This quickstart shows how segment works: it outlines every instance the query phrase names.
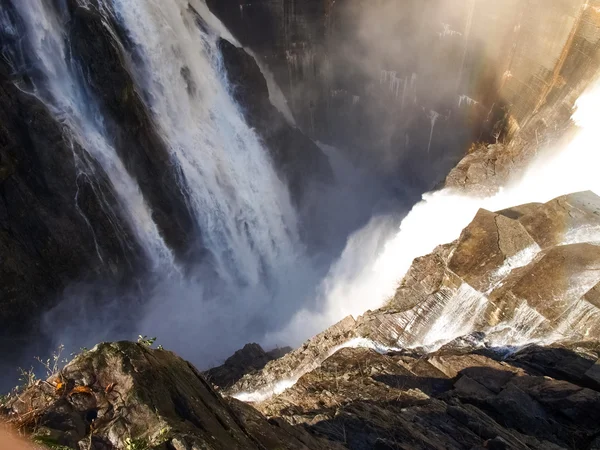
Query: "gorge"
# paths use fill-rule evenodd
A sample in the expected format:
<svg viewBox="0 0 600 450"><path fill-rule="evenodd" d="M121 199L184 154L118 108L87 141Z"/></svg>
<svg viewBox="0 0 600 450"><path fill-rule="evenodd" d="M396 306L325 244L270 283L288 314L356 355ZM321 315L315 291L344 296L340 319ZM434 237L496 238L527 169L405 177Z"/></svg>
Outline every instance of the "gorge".
<svg viewBox="0 0 600 450"><path fill-rule="evenodd" d="M596 420L598 401L599 277L600 187L597 180L600 104L600 3L595 0L458 0L3 0L0 11L0 347L0 387L7 391L15 382L15 368L63 343L70 353L88 347L61 371L13 396L0 413L51 448L196 450L202 448L600 448ZM157 336L162 349L149 350L146 336ZM23 418L35 410L36 424Z"/></svg>

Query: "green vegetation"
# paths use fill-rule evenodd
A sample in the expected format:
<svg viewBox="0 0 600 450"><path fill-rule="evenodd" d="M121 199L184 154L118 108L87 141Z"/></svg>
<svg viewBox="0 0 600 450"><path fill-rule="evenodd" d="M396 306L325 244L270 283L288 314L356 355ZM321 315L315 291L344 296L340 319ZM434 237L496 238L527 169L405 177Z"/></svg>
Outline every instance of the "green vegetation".
<svg viewBox="0 0 600 450"><path fill-rule="evenodd" d="M148 338L145 334L144 336L140 335L139 334L137 342L140 344L150 347L153 345L157 338L156 337L150 338Z"/></svg>
<svg viewBox="0 0 600 450"><path fill-rule="evenodd" d="M44 446L52 450L74 450L69 447L58 444L55 439L48 436L34 436L32 440L36 443Z"/></svg>

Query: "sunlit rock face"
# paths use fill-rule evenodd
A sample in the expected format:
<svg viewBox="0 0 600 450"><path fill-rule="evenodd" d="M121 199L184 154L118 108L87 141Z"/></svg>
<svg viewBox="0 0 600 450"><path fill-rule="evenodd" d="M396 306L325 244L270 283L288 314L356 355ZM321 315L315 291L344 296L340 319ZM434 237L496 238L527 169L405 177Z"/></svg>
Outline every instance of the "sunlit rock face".
<svg viewBox="0 0 600 450"><path fill-rule="evenodd" d="M461 336L473 336L461 342L467 348L486 346L501 349L536 343L550 344L557 341L573 340L595 342L600 336L600 249L598 235L600 228L600 197L590 192L580 192L555 199L545 204L526 204L494 213L481 209L455 242L438 247L433 253L416 259L388 303L380 309L367 312L356 320L349 317L307 342L300 348L278 360L268 363L264 369L246 375L226 391L244 400L262 401L296 383L301 376L319 366L326 358L346 347L364 347L384 352L396 349L417 348L424 353L435 351Z"/></svg>
<svg viewBox="0 0 600 450"><path fill-rule="evenodd" d="M487 331L495 345L517 345L537 340L550 341L570 338L591 339L598 337L600 312L591 299L595 299L593 289L600 280L600 254L598 240L600 198L590 191L563 196L544 204L530 204L495 213L481 210L455 243L440 248L432 254L416 260L389 304L381 310L365 314L359 321L359 334L392 346L439 346L450 339L476 331Z"/></svg>
<svg viewBox="0 0 600 450"><path fill-rule="evenodd" d="M595 75L599 65L597 48L600 36L598 2L577 0L526 3L514 0L492 2L439 0L430 2L390 0L287 1L209 0L208 4L245 46L252 48L274 73L287 98L298 124L314 137L345 149L384 174L400 174L405 185L427 190L443 179L475 141L499 144L494 155L484 146L466 166L473 166L472 173L484 166L493 170L475 177L456 176L448 184L486 187L492 179L498 184L543 144L557 140L567 128L574 102Z"/></svg>

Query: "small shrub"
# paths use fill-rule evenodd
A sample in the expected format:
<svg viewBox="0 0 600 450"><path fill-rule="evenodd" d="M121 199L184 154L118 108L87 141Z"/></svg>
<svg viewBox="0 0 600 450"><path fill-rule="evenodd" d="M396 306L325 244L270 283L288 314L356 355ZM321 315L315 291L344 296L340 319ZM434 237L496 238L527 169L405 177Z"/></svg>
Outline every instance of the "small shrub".
<svg viewBox="0 0 600 450"><path fill-rule="evenodd" d="M153 345L157 338L156 337L150 338L148 338L145 334L144 336L140 335L139 334L137 342L148 347L150 347Z"/></svg>
<svg viewBox="0 0 600 450"><path fill-rule="evenodd" d="M142 439L135 439L127 438L125 441L125 449L128 450L149 450L149 446L148 442Z"/></svg>
<svg viewBox="0 0 600 450"><path fill-rule="evenodd" d="M61 344L52 354L50 358L43 360L39 357L36 356L35 359L45 368L46 372L46 377L48 378L58 373L62 366L69 362L66 358L62 358L62 354L65 347Z"/></svg>

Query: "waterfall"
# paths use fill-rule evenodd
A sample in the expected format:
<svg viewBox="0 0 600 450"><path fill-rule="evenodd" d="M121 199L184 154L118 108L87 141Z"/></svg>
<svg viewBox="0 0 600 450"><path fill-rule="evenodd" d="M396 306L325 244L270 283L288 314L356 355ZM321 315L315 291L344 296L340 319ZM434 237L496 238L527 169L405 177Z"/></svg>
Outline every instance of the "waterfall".
<svg viewBox="0 0 600 450"><path fill-rule="evenodd" d="M251 340L260 341L264 334L289 320L314 289L316 274L300 240L297 219L287 186L279 177L259 136L246 123L239 105L233 100L218 48L219 39L235 40L201 0L107 0L81 1L80 7L97 11L116 45L137 92L166 150L167 162L178 174L176 189L185 200L205 252L193 261L178 262L153 215L151 198L144 199L145 192L130 164L122 160L123 152L108 129L112 119L92 87L85 65L78 62L69 34L68 9L62 2L10 0L25 28L23 50L36 64L33 93L47 106L72 143L79 177L95 180L93 166L102 168L118 201L118 211L104 211L127 222L154 275L139 282L144 302L131 302L131 297L109 294L103 311L90 310L88 292L69 294L45 319L56 341L79 346L101 339L130 338L138 334L156 334L162 343L205 367ZM92 285L93 295L113 289ZM101 242L96 242L99 259L104 262ZM86 151L86 158L79 158L74 149ZM94 236L91 219L83 218ZM57 320L68 321L56 331ZM0 15L3 25L11 20ZM95 192L101 201L104 192Z"/></svg>
<svg viewBox="0 0 600 450"><path fill-rule="evenodd" d="M203 242L214 258L216 270L222 279L242 285L255 285L294 262L298 247L295 215L286 187L276 175L268 155L254 132L246 124L230 95L220 65L220 55L216 47L218 34L200 28L196 23L198 11L203 18L211 16L203 2L175 0L113 0L112 4L118 19L133 41L144 65L130 67L138 84L146 92L147 105L154 115L156 123L167 142L172 158L180 167L186 182L185 188L200 229L204 231Z"/></svg>
<svg viewBox="0 0 600 450"><path fill-rule="evenodd" d="M53 111L57 120L64 125L72 140L77 142L94 159L100 164L113 186L121 207L148 259L155 270L169 271L176 270L172 253L165 243L152 219L151 214L135 181L127 171L110 142L103 127L102 119L93 98L87 91L82 81L83 74L75 73L79 69L74 61L70 60L66 46L66 33L58 11L49 6L44 0L32 0L27 2L15 1L14 5L25 24L27 32L26 36L30 50L38 60L41 70L47 78L43 86L37 86L34 94ZM84 161L77 160L78 176L94 177L92 170Z"/></svg>

